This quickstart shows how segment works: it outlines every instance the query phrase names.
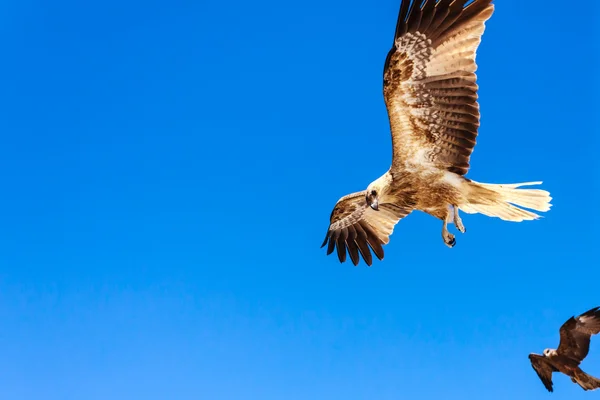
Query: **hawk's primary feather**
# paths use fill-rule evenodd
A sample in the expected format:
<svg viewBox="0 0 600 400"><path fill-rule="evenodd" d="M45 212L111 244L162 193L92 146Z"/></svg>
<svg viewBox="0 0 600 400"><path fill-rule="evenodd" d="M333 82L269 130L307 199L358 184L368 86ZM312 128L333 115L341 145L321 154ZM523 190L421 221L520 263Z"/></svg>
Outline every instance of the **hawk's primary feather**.
<svg viewBox="0 0 600 400"><path fill-rule="evenodd" d="M346 195L338 201L331 214L329 227L322 247L328 244L327 255L331 254L336 246L339 260L343 263L346 259L346 249L354 265L359 264L359 252L368 266L372 265L372 256L370 250L371 248L379 260L383 259L384 253L382 245L387 244L397 222L411 212L410 208L399 207L388 203L381 205L379 211L372 210L365 202L365 191Z"/></svg>
<svg viewBox="0 0 600 400"><path fill-rule="evenodd" d="M529 357L531 364L533 368L544 385L549 392L553 392L553 388L552 375L554 369L548 362L545 357L535 354L530 354Z"/></svg>

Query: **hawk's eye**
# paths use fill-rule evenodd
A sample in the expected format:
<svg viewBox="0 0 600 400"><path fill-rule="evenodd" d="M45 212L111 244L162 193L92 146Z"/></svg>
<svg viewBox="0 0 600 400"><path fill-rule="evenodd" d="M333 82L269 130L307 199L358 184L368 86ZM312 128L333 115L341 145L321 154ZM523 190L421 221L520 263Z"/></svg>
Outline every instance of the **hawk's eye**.
<svg viewBox="0 0 600 400"><path fill-rule="evenodd" d="M372 190L371 193L372 196L377 196L377 194L376 190Z"/></svg>

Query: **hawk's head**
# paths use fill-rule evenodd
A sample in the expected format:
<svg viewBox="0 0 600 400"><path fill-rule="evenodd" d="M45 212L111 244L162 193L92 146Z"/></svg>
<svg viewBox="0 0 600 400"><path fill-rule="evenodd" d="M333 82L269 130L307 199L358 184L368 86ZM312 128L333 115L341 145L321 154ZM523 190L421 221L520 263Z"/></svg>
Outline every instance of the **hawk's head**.
<svg viewBox="0 0 600 400"><path fill-rule="evenodd" d="M373 210L378 211L379 207L380 199L385 195L388 188L392 180L392 175L388 172L376 180L371 183L367 188L365 196L366 202Z"/></svg>

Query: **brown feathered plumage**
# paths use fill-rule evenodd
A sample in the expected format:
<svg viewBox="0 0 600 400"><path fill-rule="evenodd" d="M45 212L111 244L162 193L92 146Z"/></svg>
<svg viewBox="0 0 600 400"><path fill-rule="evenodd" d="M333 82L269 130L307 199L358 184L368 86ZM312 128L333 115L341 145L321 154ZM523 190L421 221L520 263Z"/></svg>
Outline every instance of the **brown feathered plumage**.
<svg viewBox="0 0 600 400"><path fill-rule="evenodd" d="M572 381L578 384L585 390L594 390L600 388L600 380L587 374L580 369L579 365L588 354L592 335L600 333L600 307L596 307L577 317L572 317L563 324L560 329L560 341L558 349L545 349L542 355L531 353L529 357L532 366L548 391L553 392L552 372L560 372L570 376Z"/></svg>
<svg viewBox="0 0 600 400"><path fill-rule="evenodd" d="M430 0L418 1L402 0L393 45L385 60L383 78L383 92L390 122L393 152L391 167L384 175L370 184L366 190L340 198L331 215L330 224L323 246L329 243L328 254L332 253L336 245L339 261L346 261L346 249L354 264L358 263L358 253L362 254L366 264L371 265L370 247L379 259L384 258L382 245L387 244L395 224L413 210L420 210L443 220L442 236L445 243L452 248L456 239L447 229L447 223L454 223L459 231L465 231L458 212L478 213L516 222L538 218L538 215L521 207L542 211L550 210L550 198L548 191L521 188L517 187L541 182L501 185L478 183L464 177L468 171L479 128L479 106L477 101L476 54L487 21L494 11L490 0L462 0Z"/></svg>

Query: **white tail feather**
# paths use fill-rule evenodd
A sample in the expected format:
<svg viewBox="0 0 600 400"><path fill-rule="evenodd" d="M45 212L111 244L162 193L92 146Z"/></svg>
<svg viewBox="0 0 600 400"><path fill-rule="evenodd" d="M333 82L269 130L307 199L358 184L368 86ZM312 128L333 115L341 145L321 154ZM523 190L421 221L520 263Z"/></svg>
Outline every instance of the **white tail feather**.
<svg viewBox="0 0 600 400"><path fill-rule="evenodd" d="M551 198L548 191L537 189L519 189L520 186L538 185L543 182L529 182L513 184L489 184L472 181L469 184L469 192L467 204L460 205L460 209L467 213L480 213L492 217L497 217L507 221L520 222L524 220L532 220L540 218L540 216L530 211L519 207L523 207L543 212L548 211L551 206Z"/></svg>

